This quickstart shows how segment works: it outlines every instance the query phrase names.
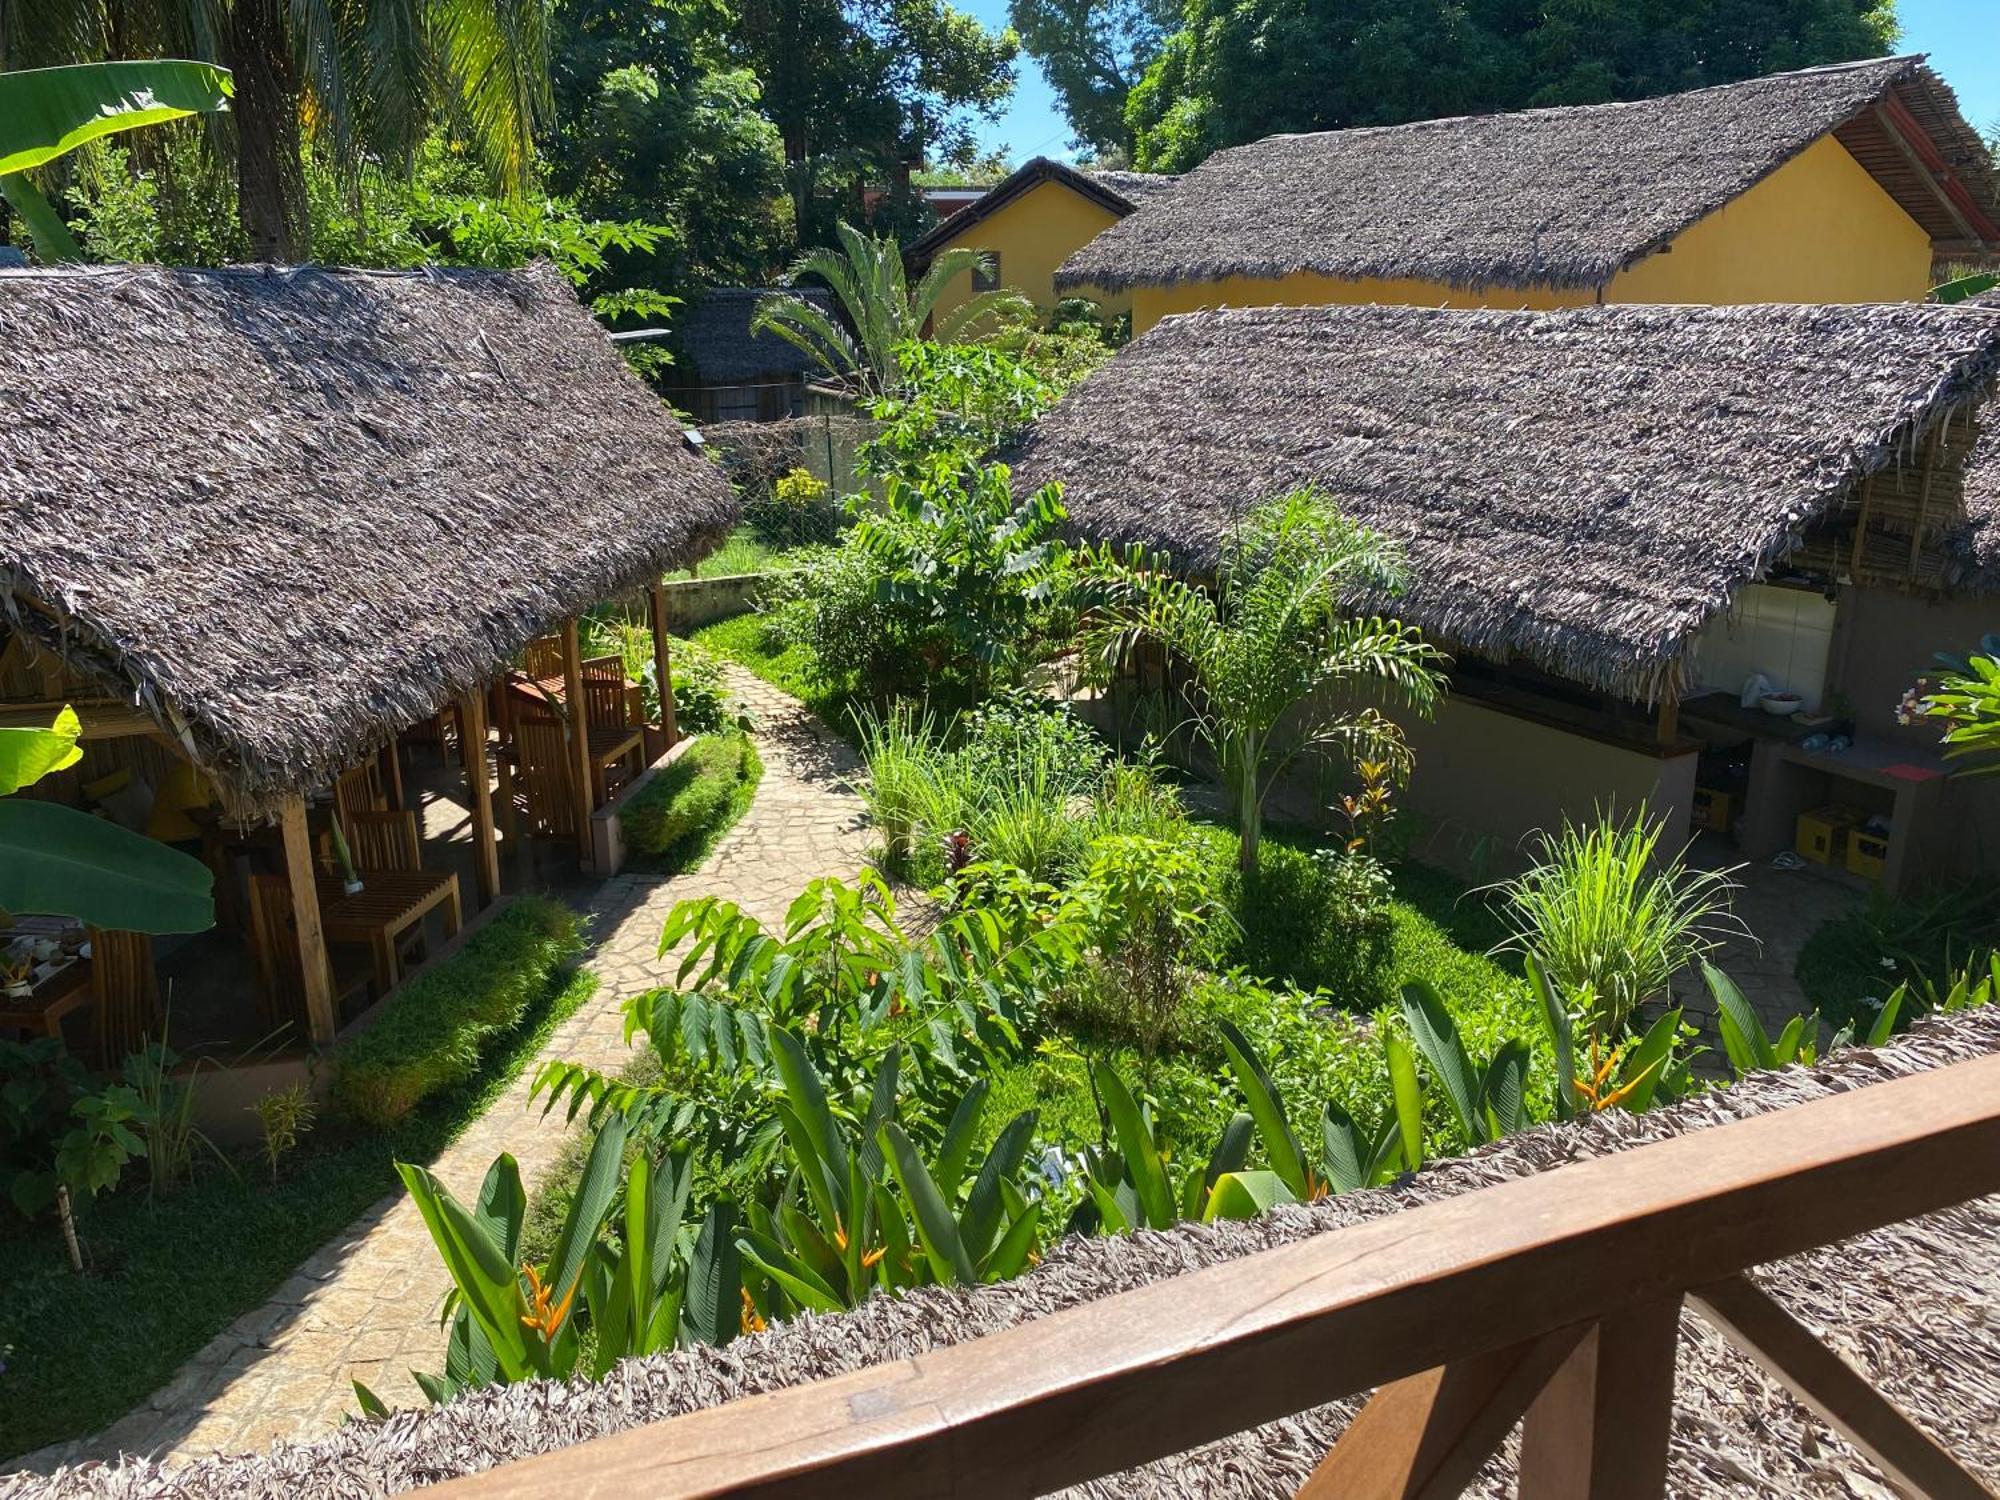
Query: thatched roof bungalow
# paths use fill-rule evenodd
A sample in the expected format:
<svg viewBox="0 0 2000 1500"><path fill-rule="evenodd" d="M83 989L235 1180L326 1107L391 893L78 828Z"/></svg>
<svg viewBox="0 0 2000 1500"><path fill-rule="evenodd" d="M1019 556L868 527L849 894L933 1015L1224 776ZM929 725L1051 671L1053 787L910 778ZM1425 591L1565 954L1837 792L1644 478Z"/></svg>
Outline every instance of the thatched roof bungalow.
<svg viewBox="0 0 2000 1500"><path fill-rule="evenodd" d="M824 288L712 287L700 293L673 317L673 337L680 359L664 386L669 399L701 423L780 420L801 415L805 383L825 372L819 361L794 344L769 332L752 334L749 327L758 304L769 296L786 296L809 304L830 316L835 314L834 296Z"/></svg>
<svg viewBox="0 0 2000 1500"><path fill-rule="evenodd" d="M1788 1068L1637 1117L1617 1110L1530 1131L1427 1168L1397 1185L1274 1210L1257 1219L1109 1238L1064 1238L1024 1277L978 1289L934 1288L871 1299L850 1314L802 1317L719 1349L699 1347L622 1363L600 1384L534 1382L465 1395L446 1407L347 1426L321 1441L168 1468L144 1460L0 1482L0 1500L313 1497L400 1492L704 1408L966 1343L1140 1287L1485 1188L2000 1052L2000 1009L1928 1021L1884 1049L1849 1048L1813 1069ZM1865 1378L1988 1484L2000 1481L2000 1316L2000 1202L1986 1198L1760 1268L1755 1279L1797 1319L1834 1344ZM1868 1462L1805 1410L1781 1383L1691 1311L1682 1314L1666 1492L1677 1497L1884 1494ZM1361 1402L1350 1398L1067 1492L1079 1496L1290 1497L1352 1420ZM1495 1499L1516 1493L1517 1444L1508 1443L1465 1492Z"/></svg>
<svg viewBox="0 0 2000 1500"><path fill-rule="evenodd" d="M986 277L961 276L946 292L937 309L946 313L984 287L1005 286L1021 291L1044 310L1052 309L1061 297L1075 294L1059 289L1055 275L1058 265L1111 225L1171 193L1179 178L1172 174L1081 170L1046 157L1036 157L915 241L906 254L912 270L921 273L948 247L980 249L989 258ZM1131 308L1131 298L1116 290L1103 300L1106 312L1119 315Z"/></svg>
<svg viewBox="0 0 2000 1500"><path fill-rule="evenodd" d="M587 869L600 860L613 774L638 780L651 753L619 663L586 695L577 618L600 602L650 584L652 619L664 619L658 580L708 552L732 525L737 507L721 471L699 454L551 267L516 272L109 268L0 273L0 722L47 725L63 701L76 704L87 740L84 763L35 786L33 795L83 804L123 777L138 799L99 807L152 837L200 846L234 930L249 934L266 1033L286 1025L323 1046L345 1018L323 933L374 948L371 991L379 1000L400 980L395 937L437 912L450 933L461 909L456 873L411 848L423 828L401 791L397 738L411 729L460 744L470 849L460 849L485 905L501 892L496 815L512 846L517 783L531 830L575 847ZM395 823L371 880L326 887L325 849L363 813ZM550 658L525 678L551 684L519 715L504 679L532 641ZM670 690L662 688L658 744L674 740ZM655 632L654 675L669 682L665 633ZM489 786L489 721L501 736Z"/></svg>
<svg viewBox="0 0 2000 1500"><path fill-rule="evenodd" d="M2000 369L2000 318L1985 310L1912 306L1608 307L1545 313L1362 307L1237 309L1172 318L1135 341L1046 416L1019 457L1017 483L1062 482L1074 526L1089 537L1144 544L1200 569L1250 505L1305 483L1406 546L1414 579L1393 609L1460 653L1462 685L1519 711L1612 737L1679 743L1673 723L1641 725L1635 705L1685 705L1709 690L1734 693L1752 669L1805 696L1809 712L1837 691L1854 700L1867 731L1890 733L1889 708L1935 650L1976 641L2000 554L2000 487L1989 473L1989 400ZM1634 783L1578 782L1576 811L1599 799L1684 801L1692 787L1661 791L1654 766ZM1771 606L1786 622L1761 636L1743 623L1752 603ZM1554 806L1531 796L1513 833L1550 819ZM1811 652L1792 644L1805 629L1821 632ZM1891 623L1914 598L1924 618ZM1829 643L1839 613L1852 645Z"/></svg>
<svg viewBox="0 0 2000 1500"><path fill-rule="evenodd" d="M1216 153L1159 200L1108 228L1064 262L1054 277L1059 289L1133 295L1136 329L1197 306L1355 302L1546 307L1594 302L1896 301L1922 295L1935 257L1991 255L2000 249L2000 181L1978 132L1964 119L1948 86L1917 55L1790 72L1656 99L1274 137Z"/></svg>
<svg viewBox="0 0 2000 1500"><path fill-rule="evenodd" d="M244 811L268 812L494 676L525 643L608 596L698 558L726 533L734 512L727 486L625 364L561 277L544 266L522 272L107 269L6 273L0 283L0 563L6 627L60 653L68 666L144 709Z"/></svg>

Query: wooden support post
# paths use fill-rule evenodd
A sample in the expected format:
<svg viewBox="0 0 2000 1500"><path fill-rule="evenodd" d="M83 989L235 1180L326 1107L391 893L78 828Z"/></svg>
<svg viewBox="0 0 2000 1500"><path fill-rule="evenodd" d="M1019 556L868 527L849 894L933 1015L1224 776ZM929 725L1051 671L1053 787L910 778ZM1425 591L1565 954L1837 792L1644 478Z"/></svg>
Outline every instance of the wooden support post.
<svg viewBox="0 0 2000 1500"><path fill-rule="evenodd" d="M1663 746L1671 746L1678 737L1678 713L1679 707L1677 699L1670 697L1663 700L1659 708L1657 724L1658 743Z"/></svg>
<svg viewBox="0 0 2000 1500"><path fill-rule="evenodd" d="M655 580L648 589L649 613L662 718L662 727L667 745L670 749L679 739L671 676L670 640L665 596L661 580Z"/></svg>
<svg viewBox="0 0 2000 1500"><path fill-rule="evenodd" d="M1658 1500L1664 1494L1681 1298L1677 1295L1613 1311L1595 1323L1528 1409L1522 1437L1518 1494L1521 1500Z"/></svg>
<svg viewBox="0 0 2000 1500"><path fill-rule="evenodd" d="M1913 523L1908 565L1909 572L1914 579L1919 564L1933 486L1945 431L1951 421L1951 411L1947 412L1934 426L1926 446L1917 511Z"/></svg>
<svg viewBox="0 0 2000 1500"><path fill-rule="evenodd" d="M284 799L280 817L286 872L291 897L299 949L310 1040L319 1047L331 1046L338 1028L331 983L331 967L321 923L315 877L315 869L304 799L296 794Z"/></svg>
<svg viewBox="0 0 2000 1500"><path fill-rule="evenodd" d="M1689 1293L1698 1312L1786 1386L1880 1468L1896 1485L1929 1500L1991 1500L1990 1492L1954 1458L1886 1401L1865 1379L1760 1289L1740 1274Z"/></svg>
<svg viewBox="0 0 2000 1500"><path fill-rule="evenodd" d="M1298 1492L1298 1500L1456 1500L1538 1393L1584 1338L1589 1325L1573 1325L1528 1342L1509 1346L1419 1373L1379 1389Z"/></svg>
<svg viewBox="0 0 2000 1500"><path fill-rule="evenodd" d="M573 618L563 623L561 638L565 683L565 701L571 757L570 770L576 809L576 832L581 865L586 872L593 867L591 817L594 810L593 780L589 743L589 728L582 673L578 621Z"/></svg>
<svg viewBox="0 0 2000 1500"><path fill-rule="evenodd" d="M473 691L462 700L460 713L465 767L469 789L479 908L490 906L500 893L499 865L487 759L486 701L484 691Z"/></svg>
<svg viewBox="0 0 2000 1500"><path fill-rule="evenodd" d="M1861 581L1861 565L1863 561L1866 531L1872 510L1875 476L1871 474L1862 480L1861 487L1861 497L1849 562L1850 579L1858 586Z"/></svg>
<svg viewBox="0 0 2000 1500"><path fill-rule="evenodd" d="M391 811L403 810L406 805L401 763L401 746L399 737L392 737L377 755L378 765L384 793Z"/></svg>

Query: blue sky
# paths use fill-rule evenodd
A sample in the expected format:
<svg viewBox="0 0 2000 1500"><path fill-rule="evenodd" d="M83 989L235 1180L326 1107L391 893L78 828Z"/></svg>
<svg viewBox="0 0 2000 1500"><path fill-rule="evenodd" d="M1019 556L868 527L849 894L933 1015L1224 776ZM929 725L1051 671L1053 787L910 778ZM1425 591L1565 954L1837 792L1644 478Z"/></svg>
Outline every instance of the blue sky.
<svg viewBox="0 0 2000 1500"><path fill-rule="evenodd" d="M1994 18L1996 0L1898 0L1904 32L1901 50L1929 52L1934 66L1957 91L1969 120L1982 128L2000 119L2000 26ZM1016 92L1006 116L980 133L985 148L1005 147L1016 165L1038 154L1069 158L1067 125L1037 64L1023 57ZM1006 24L1008 0L960 0L960 5L993 26Z"/></svg>

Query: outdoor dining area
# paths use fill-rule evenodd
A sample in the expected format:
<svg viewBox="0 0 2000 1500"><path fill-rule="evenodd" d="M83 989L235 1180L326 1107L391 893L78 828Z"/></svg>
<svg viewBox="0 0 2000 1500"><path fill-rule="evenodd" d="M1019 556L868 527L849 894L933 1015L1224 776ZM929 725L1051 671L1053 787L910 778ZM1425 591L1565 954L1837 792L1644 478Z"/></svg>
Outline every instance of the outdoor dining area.
<svg viewBox="0 0 2000 1500"><path fill-rule="evenodd" d="M213 876L211 929L147 937L27 909L0 916L0 1036L52 1038L108 1068L153 1039L226 1065L322 1050L516 890L577 888L596 871L603 811L676 741L662 575L709 552L736 518L734 496L553 272L368 274L312 270L192 272L121 268L21 274L0 287L15 325L50 324L32 372L11 367L23 345L0 348L0 387L22 410L0 435L0 725L46 728L66 705L80 718L79 761L14 794L59 800L198 858ZM119 371L143 363L157 389L145 423L119 414ZM646 661L603 648L651 638Z"/></svg>

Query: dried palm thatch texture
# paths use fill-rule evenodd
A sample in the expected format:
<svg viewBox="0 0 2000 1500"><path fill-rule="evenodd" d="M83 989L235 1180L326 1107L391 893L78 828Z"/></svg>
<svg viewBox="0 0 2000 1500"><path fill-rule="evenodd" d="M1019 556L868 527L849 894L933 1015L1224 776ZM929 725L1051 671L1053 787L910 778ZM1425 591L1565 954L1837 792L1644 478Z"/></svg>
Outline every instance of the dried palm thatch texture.
<svg viewBox="0 0 2000 1500"><path fill-rule="evenodd" d="M674 371L677 382L684 374L707 384L741 383L765 379L793 379L821 371L821 361L786 340L768 332L752 335L749 326L757 304L768 297L786 297L809 304L830 315L835 312L832 293L820 288L719 287L704 292L672 321L675 339L690 368Z"/></svg>
<svg viewBox="0 0 2000 1500"><path fill-rule="evenodd" d="M1088 536L1165 550L1189 567L1212 564L1225 535L1258 500L1315 482L1348 514L1406 544L1413 580L1402 597L1353 601L1393 611L1455 647L1502 659L1513 653L1587 685L1650 700L1679 689L1684 643L1742 587L1780 560L1869 473L1911 458L1929 425L1984 396L2000 366L2000 318L1959 308L1903 306L1605 307L1542 314L1371 306L1221 310L1165 319L1087 379L1037 425L1018 461L1017 485L1062 481L1073 527Z"/></svg>
<svg viewBox="0 0 2000 1500"><path fill-rule="evenodd" d="M942 221L912 244L907 254L912 265L926 266L937 251L986 218L1046 181L1058 183L1121 218L1133 212L1136 207L1164 196L1180 180L1177 175L1116 171L1085 172L1045 157L1035 157L971 203Z"/></svg>
<svg viewBox="0 0 2000 1500"><path fill-rule="evenodd" d="M2000 185L1977 132L1965 121L1948 86L1917 55L1788 73L1644 101L1443 119L1398 126L1279 136L1215 153L1166 196L1105 231L1058 268L1056 286L1119 290L1237 276L1280 277L1303 270L1341 278L1413 278L1459 287L1599 287L1832 132L1942 247L1964 241L1956 219L1873 113L1892 94L1966 187L1987 220L2000 219Z"/></svg>
<svg viewBox="0 0 2000 1500"><path fill-rule="evenodd" d="M284 794L316 783L493 674L525 641L614 592L706 553L734 519L730 489L622 360L558 274L546 266L519 272L374 273L258 268L205 272L130 269L0 274L0 593L15 625L146 707L244 811L266 810Z"/></svg>
<svg viewBox="0 0 2000 1500"><path fill-rule="evenodd" d="M2000 1050L2000 1008L1923 1023L1886 1049L1848 1049L1814 1070L1784 1069L1641 1117L1614 1111L1567 1126L1545 1126L1425 1170L1405 1184L1277 1210L1257 1220L1057 1243L1037 1269L1015 1281L972 1290L945 1287L871 1300L850 1314L801 1318L719 1349L701 1347L624 1363L603 1384L539 1382L469 1395L447 1407L349 1427L315 1444L281 1445L266 1456L204 1460L173 1471L141 1460L0 1481L0 1500L69 1500L83 1496L298 1500L399 1491L723 1402L957 1344L1145 1284L1468 1191ZM2000 1200L1987 1199L1781 1262L1757 1274L1764 1287L1831 1342L1883 1392L1992 1483L2000 1473ZM1867 1473L1865 1463L1805 1414L1778 1385L1690 1314L1683 1319L1668 1493L1678 1497L1874 1495L1883 1491L1846 1487L1841 1476ZM1353 1399L1317 1409L1070 1492L1089 1497L1290 1497L1359 1407ZM1470 1494L1513 1495L1511 1450L1487 1466Z"/></svg>

